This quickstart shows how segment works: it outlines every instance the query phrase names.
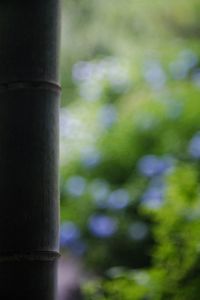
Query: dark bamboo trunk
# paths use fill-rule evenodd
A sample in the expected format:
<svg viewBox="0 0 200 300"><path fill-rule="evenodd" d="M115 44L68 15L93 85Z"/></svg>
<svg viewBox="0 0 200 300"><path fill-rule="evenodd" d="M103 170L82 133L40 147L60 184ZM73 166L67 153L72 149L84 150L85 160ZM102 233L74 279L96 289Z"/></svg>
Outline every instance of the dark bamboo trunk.
<svg viewBox="0 0 200 300"><path fill-rule="evenodd" d="M5 300L23 299L30 300L56 300L56 281L58 249L58 123L60 89L58 85L59 0L0 0L0 7L0 299Z"/></svg>

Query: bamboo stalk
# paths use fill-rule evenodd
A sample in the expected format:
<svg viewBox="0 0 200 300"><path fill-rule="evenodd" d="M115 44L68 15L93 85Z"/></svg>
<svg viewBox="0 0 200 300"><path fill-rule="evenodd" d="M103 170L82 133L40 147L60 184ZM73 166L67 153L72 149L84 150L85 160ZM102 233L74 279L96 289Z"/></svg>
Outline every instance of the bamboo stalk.
<svg viewBox="0 0 200 300"><path fill-rule="evenodd" d="M57 259L59 255L58 236L59 213L58 206L58 121L60 88L58 84L58 66L59 24L60 20L59 13L59 0L9 0L0 2L0 295L1 299L56 300L56 285Z"/></svg>

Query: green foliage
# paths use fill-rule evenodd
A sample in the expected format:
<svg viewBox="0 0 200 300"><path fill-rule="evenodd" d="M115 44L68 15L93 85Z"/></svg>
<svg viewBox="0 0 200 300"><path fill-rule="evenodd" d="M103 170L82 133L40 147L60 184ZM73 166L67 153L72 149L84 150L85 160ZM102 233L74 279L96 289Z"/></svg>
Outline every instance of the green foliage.
<svg viewBox="0 0 200 300"><path fill-rule="evenodd" d="M200 270L199 266L200 258L200 239L199 235L200 227L200 196L198 182L199 170L186 164L182 164L167 177L167 187L165 204L159 210L151 212L157 222L154 227L156 243L153 252L153 263L151 268L140 270L126 270L118 268L111 269L108 273L109 280L105 279L97 282L90 283L84 288L89 300L90 299L123 299L127 300L132 299L136 300L145 299L197 299L200 291L199 282L200 284Z"/></svg>
<svg viewBox="0 0 200 300"><path fill-rule="evenodd" d="M157 214L158 225L155 229L155 234L157 238L157 246L154 254L155 266L158 268L164 269L166 274L164 290L164 295L170 295L172 299L197 299L197 294L199 291L199 263L200 253L199 249L200 241L199 235L200 225L199 210L200 206L199 181L199 170L193 166L189 165L182 165L169 177L168 184L168 188L166 194L167 202ZM169 293L169 286L173 287Z"/></svg>
<svg viewBox="0 0 200 300"><path fill-rule="evenodd" d="M87 299L102 300L163 300L167 299L182 300L198 300L200 282L200 192L199 188L200 168L200 127L199 123L200 107L200 86L199 15L199 1L174 0L165 2L160 0L132 2L128 1L66 1L66 9L64 13L63 48L63 66L63 107L61 112L61 216L63 224L61 228L61 241L64 251L71 252L75 255L81 255L86 267L99 277L83 286Z"/></svg>

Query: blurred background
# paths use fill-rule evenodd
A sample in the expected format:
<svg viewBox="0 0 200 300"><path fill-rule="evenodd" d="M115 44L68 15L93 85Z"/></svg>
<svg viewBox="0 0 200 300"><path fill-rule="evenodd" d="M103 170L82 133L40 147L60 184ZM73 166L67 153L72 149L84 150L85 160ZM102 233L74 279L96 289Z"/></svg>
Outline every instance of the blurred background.
<svg viewBox="0 0 200 300"><path fill-rule="evenodd" d="M200 290L200 91L200 0L134 0L64 0L62 12L62 57L61 61L62 95L62 104L60 114L60 158L61 227L60 238L62 257L59 268L59 300L162 300L166 299L185 300L199 300Z"/></svg>

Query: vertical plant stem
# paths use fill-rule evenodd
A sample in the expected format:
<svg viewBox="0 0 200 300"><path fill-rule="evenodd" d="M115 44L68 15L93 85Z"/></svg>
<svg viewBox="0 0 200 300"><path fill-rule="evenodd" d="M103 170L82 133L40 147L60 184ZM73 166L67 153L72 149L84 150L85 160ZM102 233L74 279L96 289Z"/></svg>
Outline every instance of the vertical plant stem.
<svg viewBox="0 0 200 300"><path fill-rule="evenodd" d="M58 236L59 212L58 205L58 123L60 88L58 82L59 25L60 21L59 10L59 0L10 0L0 2L0 291L1 299L56 300L56 281L57 259L59 255Z"/></svg>

